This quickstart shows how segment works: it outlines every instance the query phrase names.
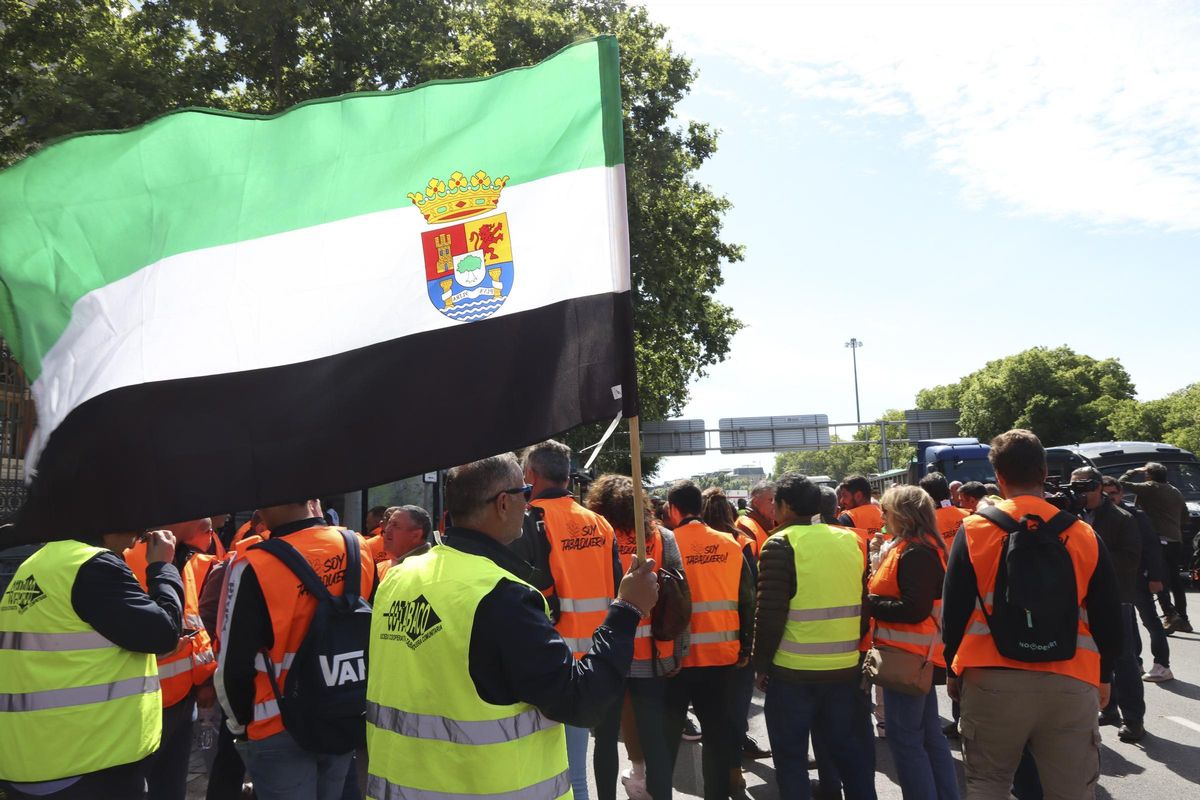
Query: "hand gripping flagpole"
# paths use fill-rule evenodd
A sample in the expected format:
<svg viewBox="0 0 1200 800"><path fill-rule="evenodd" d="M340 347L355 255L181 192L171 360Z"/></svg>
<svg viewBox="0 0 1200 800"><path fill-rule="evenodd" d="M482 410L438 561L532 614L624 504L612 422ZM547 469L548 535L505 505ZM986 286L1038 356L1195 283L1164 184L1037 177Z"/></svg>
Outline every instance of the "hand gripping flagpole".
<svg viewBox="0 0 1200 800"><path fill-rule="evenodd" d="M634 499L633 497L636 540L636 549L638 564L644 563L647 557L644 513L645 499L642 480L641 461L641 449L639 419L637 415L629 417L631 464Z"/></svg>

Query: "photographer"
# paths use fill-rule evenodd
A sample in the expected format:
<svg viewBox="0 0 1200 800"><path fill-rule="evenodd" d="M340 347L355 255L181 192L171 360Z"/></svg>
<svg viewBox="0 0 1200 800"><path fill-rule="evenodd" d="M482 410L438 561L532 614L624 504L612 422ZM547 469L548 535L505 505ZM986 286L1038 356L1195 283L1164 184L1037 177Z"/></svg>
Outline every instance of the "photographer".
<svg viewBox="0 0 1200 800"><path fill-rule="evenodd" d="M1133 605L1141 562L1142 543L1137 524L1132 515L1108 501L1104 493L1101 473L1093 467L1082 467L1072 472L1070 489L1082 506L1079 516L1093 528L1108 550L1116 576L1121 604L1122 648L1114 664L1114 675L1110 702L1101 709L1100 725L1121 725L1117 736L1124 742L1138 742L1146 736L1143 724L1145 712L1144 690L1134 646L1136 631Z"/></svg>
<svg viewBox="0 0 1200 800"><path fill-rule="evenodd" d="M1126 472L1119 480L1123 489L1136 495L1138 504L1150 518L1163 546L1167 570L1167 591L1159 592L1158 599L1165 616L1166 633L1193 632L1187 616L1185 587L1180 572L1185 563L1182 541L1182 531L1189 520L1186 503L1180 491L1167 482L1167 468L1160 463L1149 462L1143 468Z"/></svg>

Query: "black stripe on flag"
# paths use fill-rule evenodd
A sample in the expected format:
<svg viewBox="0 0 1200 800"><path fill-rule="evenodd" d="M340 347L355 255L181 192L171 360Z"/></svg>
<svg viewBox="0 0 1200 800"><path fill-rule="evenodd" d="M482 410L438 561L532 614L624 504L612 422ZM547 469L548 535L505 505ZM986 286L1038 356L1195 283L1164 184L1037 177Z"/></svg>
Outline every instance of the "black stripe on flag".
<svg viewBox="0 0 1200 800"><path fill-rule="evenodd" d="M627 292L577 298L528 311L422 333L315 360L272 368L142 384L114 390L83 403L53 432L42 454L27 501L19 513L12 544L128 530L356 490L525 446L586 423L637 413L630 296ZM312 314L313 324L339 326L355 321Z"/></svg>

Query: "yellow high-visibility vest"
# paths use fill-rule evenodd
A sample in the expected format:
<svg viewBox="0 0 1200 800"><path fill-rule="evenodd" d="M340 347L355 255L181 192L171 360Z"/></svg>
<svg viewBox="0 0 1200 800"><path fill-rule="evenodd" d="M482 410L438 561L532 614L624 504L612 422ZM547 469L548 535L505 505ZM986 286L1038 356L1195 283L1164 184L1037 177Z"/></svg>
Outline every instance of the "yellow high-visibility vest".
<svg viewBox="0 0 1200 800"><path fill-rule="evenodd" d="M377 591L372 618L367 693L368 797L443 800L449 796L463 800L476 796L554 800L571 797L564 728L530 704L493 705L479 697L469 672L469 650L472 626L478 604L502 580L519 580L488 559L441 546L392 568Z"/></svg>
<svg viewBox="0 0 1200 800"><path fill-rule="evenodd" d="M788 617L781 643L773 659L774 664L788 669L814 671L845 669L856 666L859 656L861 609L866 553L863 543L853 531L821 524L793 525L772 535L787 538L794 552L797 591L790 601Z"/></svg>
<svg viewBox="0 0 1200 800"><path fill-rule="evenodd" d="M0 779L21 782L39 782L80 775L140 760L159 748L162 721L160 692L155 655L124 650L104 637L75 613L70 596L80 566L105 549L73 540L48 543L22 564L0 600Z"/></svg>

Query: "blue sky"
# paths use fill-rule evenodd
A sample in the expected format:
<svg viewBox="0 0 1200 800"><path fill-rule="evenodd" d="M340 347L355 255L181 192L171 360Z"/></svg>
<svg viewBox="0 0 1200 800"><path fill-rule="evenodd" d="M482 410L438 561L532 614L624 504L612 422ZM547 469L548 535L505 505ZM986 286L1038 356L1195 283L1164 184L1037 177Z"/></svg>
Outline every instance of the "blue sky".
<svg viewBox="0 0 1200 800"><path fill-rule="evenodd" d="M1030 5L796 4L723 4L650 2L651 15L670 26L672 42L692 58L699 75L679 114L721 128L720 149L699 177L735 204L727 218L726 237L746 246L746 261L728 267L720 296L746 323L725 362L693 384L686 414L715 425L719 417L824 413L836 422L854 420L854 402L849 337L860 338L859 376L864 420L887 408L909 408L918 389L955 380L990 360L1036 345L1067 345L1098 358L1117 357L1130 372L1142 399L1154 398L1198 380L1200 269L1200 13L1182 4L1059 4L1049 10ZM711 456L668 459L658 475L667 479L723 467L773 463L773 456Z"/></svg>

